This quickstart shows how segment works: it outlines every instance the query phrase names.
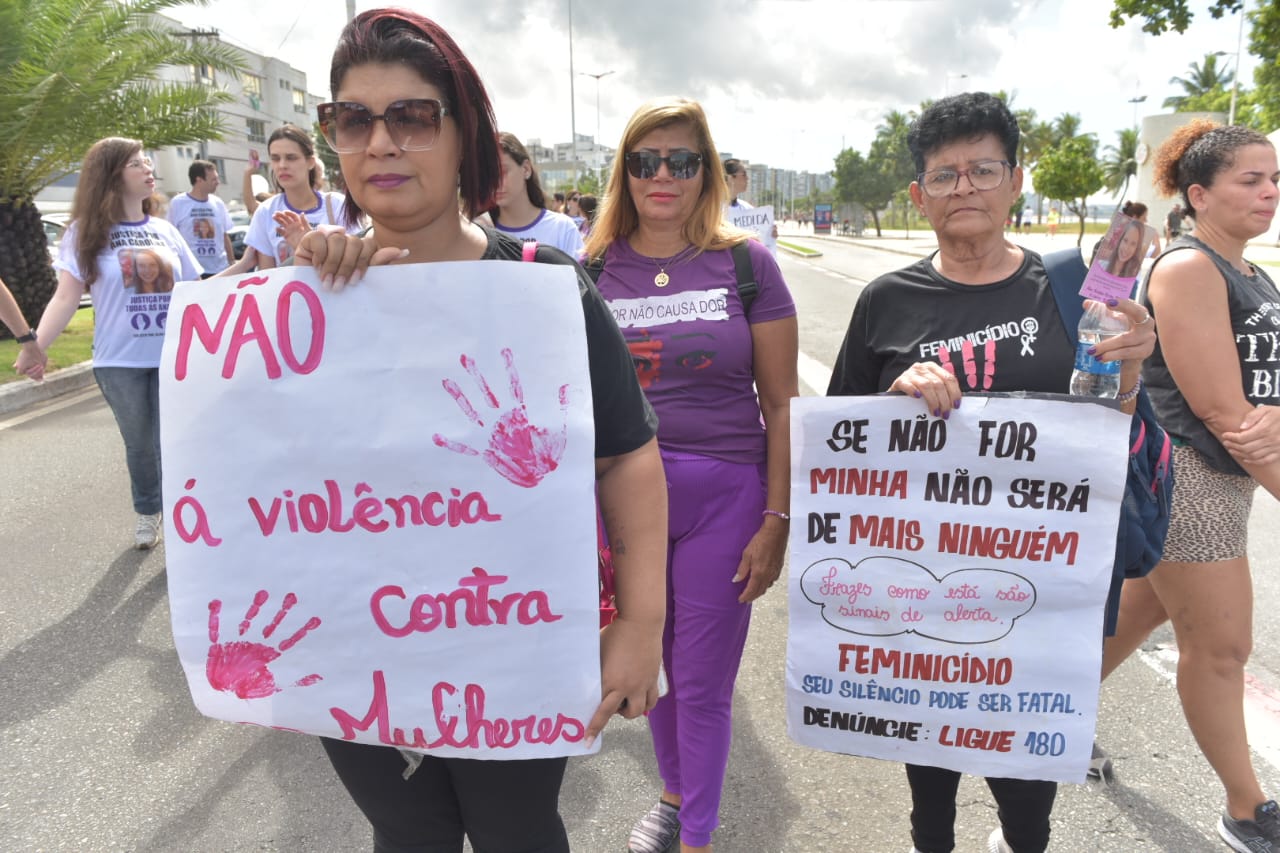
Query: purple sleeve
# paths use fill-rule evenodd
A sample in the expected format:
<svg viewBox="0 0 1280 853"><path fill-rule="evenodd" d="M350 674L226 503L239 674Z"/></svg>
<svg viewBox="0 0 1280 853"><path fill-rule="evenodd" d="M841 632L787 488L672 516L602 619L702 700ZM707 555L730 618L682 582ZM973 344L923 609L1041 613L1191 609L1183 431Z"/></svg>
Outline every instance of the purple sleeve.
<svg viewBox="0 0 1280 853"><path fill-rule="evenodd" d="M757 240L749 240L748 245L753 269L759 290L749 312L749 319L752 324L787 318L796 315L795 305L776 260L765 246Z"/></svg>

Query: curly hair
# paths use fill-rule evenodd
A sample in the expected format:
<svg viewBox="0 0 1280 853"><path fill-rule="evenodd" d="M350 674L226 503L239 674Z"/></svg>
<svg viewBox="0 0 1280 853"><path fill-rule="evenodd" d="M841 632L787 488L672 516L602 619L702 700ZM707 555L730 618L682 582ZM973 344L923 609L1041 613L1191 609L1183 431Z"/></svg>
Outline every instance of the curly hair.
<svg viewBox="0 0 1280 853"><path fill-rule="evenodd" d="M1154 169L1154 185L1164 197L1179 195L1186 215L1196 217L1188 195L1191 185L1211 186L1218 174L1233 166L1237 149L1252 145L1272 145L1268 138L1253 129L1237 125L1224 126L1207 119L1196 119L1175 130L1157 151Z"/></svg>
<svg viewBox="0 0 1280 853"><path fill-rule="evenodd" d="M972 92L945 97L928 106L913 123L908 133L907 142L917 173L925 171L925 159L931 153L952 142L973 140L991 134L998 140L1011 167L1016 167L1020 132L1016 119L1003 100L984 92Z"/></svg>

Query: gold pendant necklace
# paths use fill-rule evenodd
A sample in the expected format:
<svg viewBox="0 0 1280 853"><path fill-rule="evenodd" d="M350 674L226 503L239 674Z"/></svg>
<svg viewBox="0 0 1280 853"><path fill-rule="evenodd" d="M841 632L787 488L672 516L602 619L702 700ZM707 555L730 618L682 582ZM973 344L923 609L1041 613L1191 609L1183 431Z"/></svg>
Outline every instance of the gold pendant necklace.
<svg viewBox="0 0 1280 853"><path fill-rule="evenodd" d="M688 253L694 246L689 246L669 258L661 260L654 258L651 259L658 268L658 272L653 279L654 285L659 288L664 288L669 284L671 279L665 268Z"/></svg>

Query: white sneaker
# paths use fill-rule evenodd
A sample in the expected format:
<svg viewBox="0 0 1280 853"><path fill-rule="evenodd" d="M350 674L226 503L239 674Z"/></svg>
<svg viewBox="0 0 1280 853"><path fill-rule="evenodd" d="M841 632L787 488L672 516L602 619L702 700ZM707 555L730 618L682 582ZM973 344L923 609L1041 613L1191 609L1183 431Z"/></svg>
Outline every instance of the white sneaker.
<svg viewBox="0 0 1280 853"><path fill-rule="evenodd" d="M987 845L988 853L1013 853L1012 849L1006 842L1001 828L997 827L991 834L988 839Z"/></svg>
<svg viewBox="0 0 1280 853"><path fill-rule="evenodd" d="M156 546L162 540L162 513L157 513L152 515L138 514L135 529L135 548L139 550L148 550Z"/></svg>

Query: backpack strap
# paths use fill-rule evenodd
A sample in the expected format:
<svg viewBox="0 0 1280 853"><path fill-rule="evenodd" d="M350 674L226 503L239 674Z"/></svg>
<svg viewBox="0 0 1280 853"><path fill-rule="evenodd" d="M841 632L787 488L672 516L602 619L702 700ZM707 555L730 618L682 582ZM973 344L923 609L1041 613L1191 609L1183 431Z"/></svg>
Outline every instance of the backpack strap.
<svg viewBox="0 0 1280 853"><path fill-rule="evenodd" d="M759 287L755 279L754 272L751 262L748 241L745 240L732 246L731 251L734 262L738 294L744 310L744 316L749 317L751 307L759 291Z"/></svg>
<svg viewBox="0 0 1280 853"><path fill-rule="evenodd" d="M1079 290L1088 271L1078 247L1048 253L1042 256L1043 263L1047 273L1052 293L1056 302L1068 339L1074 347L1076 342L1078 326L1083 315L1083 306Z"/></svg>
<svg viewBox="0 0 1280 853"><path fill-rule="evenodd" d="M582 264L583 268L587 273L593 283L598 285L599 278L603 272L605 263L603 255L599 257L590 259L586 263Z"/></svg>

